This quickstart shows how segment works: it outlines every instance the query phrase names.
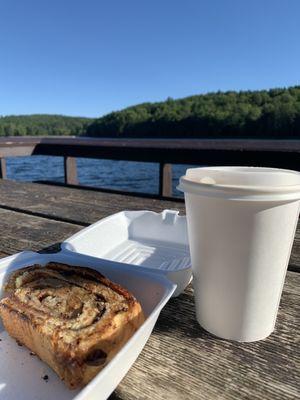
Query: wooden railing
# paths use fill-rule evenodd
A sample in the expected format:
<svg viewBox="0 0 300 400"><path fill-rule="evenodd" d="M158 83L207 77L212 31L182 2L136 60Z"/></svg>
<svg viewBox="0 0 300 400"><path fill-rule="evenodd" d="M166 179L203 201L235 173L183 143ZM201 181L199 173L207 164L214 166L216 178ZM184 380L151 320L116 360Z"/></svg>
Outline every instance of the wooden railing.
<svg viewBox="0 0 300 400"><path fill-rule="evenodd" d="M267 166L300 170L300 140L263 140L241 139L121 139L74 137L1 137L0 142L0 178L6 178L6 157L39 155L58 156L64 156L65 184L78 185L76 157L134 161L159 163L159 196L172 196L172 164L217 165L246 165Z"/></svg>

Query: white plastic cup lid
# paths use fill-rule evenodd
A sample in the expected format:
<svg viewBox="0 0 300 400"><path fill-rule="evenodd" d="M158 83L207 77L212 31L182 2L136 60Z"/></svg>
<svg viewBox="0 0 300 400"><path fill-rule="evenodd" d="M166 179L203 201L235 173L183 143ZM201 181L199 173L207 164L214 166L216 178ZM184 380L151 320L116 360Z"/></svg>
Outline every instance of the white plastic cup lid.
<svg viewBox="0 0 300 400"><path fill-rule="evenodd" d="M180 182L178 189L183 192L216 197L225 197L234 199L255 200L295 200L300 199L300 173L296 171L272 168L254 167L201 167L188 169L187 168L186 175L180 178Z"/></svg>

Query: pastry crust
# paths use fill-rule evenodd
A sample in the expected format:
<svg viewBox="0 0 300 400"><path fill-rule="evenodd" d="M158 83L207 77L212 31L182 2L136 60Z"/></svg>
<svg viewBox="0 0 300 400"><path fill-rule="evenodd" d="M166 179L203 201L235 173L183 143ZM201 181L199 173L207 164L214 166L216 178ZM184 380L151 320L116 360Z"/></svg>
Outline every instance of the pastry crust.
<svg viewBox="0 0 300 400"><path fill-rule="evenodd" d="M89 268L71 266L64 264L50 262L45 267L35 265L18 270L12 273L5 287L6 295L0 302L0 312L5 328L10 335L26 346L48 364L71 389L79 388L86 384L107 364L144 321L144 317L141 306L134 296L125 289L106 278L98 272Z"/></svg>

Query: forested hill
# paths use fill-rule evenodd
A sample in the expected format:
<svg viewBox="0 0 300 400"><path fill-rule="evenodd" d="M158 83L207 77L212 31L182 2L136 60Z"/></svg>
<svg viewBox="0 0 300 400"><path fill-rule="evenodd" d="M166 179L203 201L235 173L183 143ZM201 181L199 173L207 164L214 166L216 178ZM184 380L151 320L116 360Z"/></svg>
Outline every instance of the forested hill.
<svg viewBox="0 0 300 400"><path fill-rule="evenodd" d="M293 138L300 137L300 86L296 86L285 89L274 89L267 91L220 92L194 96L177 100L169 99L165 102L151 103L146 103L127 108L121 111L110 113L98 119L87 128L87 136L148 137L253 137Z"/></svg>
<svg viewBox="0 0 300 400"><path fill-rule="evenodd" d="M77 117L72 117L57 115L35 114L37 115L30 115L10 116L0 117L0 136L48 135L82 135L86 132L88 125L92 123L94 119Z"/></svg>
<svg viewBox="0 0 300 400"><path fill-rule="evenodd" d="M300 138L300 86L296 86L285 89L274 89L266 91L219 92L193 96L176 100L168 99L164 102L146 103L127 108L117 112L113 112L97 119L42 114L0 117L0 136L27 135L79 135L101 137L163 137L167 138L176 137L188 138L217 137L228 137L237 138L241 137Z"/></svg>

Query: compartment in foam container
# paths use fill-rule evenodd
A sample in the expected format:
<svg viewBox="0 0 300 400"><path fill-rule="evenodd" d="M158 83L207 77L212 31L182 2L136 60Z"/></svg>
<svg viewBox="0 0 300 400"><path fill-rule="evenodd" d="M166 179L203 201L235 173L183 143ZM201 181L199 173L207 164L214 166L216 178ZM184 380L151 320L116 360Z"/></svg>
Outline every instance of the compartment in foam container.
<svg viewBox="0 0 300 400"><path fill-rule="evenodd" d="M63 250L87 255L116 262L122 264L128 264L137 266L141 269L148 270L164 275L178 286L173 296L179 295L185 288L190 281L192 275L187 233L186 216L180 216L177 210L165 210L160 213L149 211L123 211L103 219L82 230L65 241L62 245Z"/></svg>

